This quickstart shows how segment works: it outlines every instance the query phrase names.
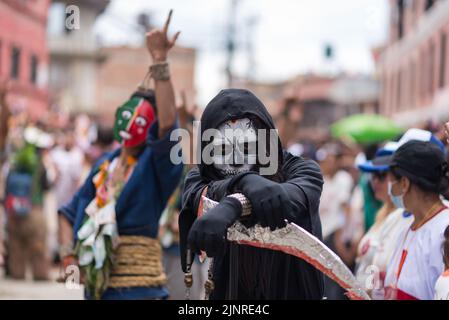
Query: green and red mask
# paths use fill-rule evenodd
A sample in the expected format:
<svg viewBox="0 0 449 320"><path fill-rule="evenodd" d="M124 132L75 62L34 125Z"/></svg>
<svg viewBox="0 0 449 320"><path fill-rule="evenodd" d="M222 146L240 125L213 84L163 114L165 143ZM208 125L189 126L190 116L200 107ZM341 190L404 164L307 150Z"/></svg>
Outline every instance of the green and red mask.
<svg viewBox="0 0 449 320"><path fill-rule="evenodd" d="M147 137L149 129L156 119L153 105L148 100L141 97L133 97L123 105L117 109L115 116L114 131L114 138L125 147L134 147L144 143Z"/></svg>

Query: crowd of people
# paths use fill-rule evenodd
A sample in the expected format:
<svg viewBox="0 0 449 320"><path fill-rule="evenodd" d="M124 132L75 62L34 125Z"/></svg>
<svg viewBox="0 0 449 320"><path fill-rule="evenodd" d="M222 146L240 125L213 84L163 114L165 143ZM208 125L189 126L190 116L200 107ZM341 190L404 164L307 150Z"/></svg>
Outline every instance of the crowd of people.
<svg viewBox="0 0 449 320"><path fill-rule="evenodd" d="M448 198L447 143L442 124L437 132L415 128L408 130L394 141L388 141L380 144L375 152L370 154L371 147L350 149L341 142L327 142L315 152L315 159L319 162L324 178L323 190L320 202L320 215L325 243L341 257L373 299L399 299L408 298L419 299L448 298L447 278L447 272L443 273L447 268L447 237L449 233L447 212ZM326 296L331 299L345 299L343 290L330 279L326 279ZM438 291L435 287L439 275L443 277L438 283Z"/></svg>
<svg viewBox="0 0 449 320"><path fill-rule="evenodd" d="M12 113L7 101L8 83L0 84L0 182L3 204L0 218L0 266L5 268L5 276L20 280L26 278L28 268L35 281L50 280L52 266L61 266L60 282L67 280L66 270L70 265L81 268L86 299L177 299L187 298L202 299L205 295L212 299L346 299L345 289L306 262L274 250L232 245L226 241L226 230L240 218L247 227L258 225L273 231L293 222L308 231L338 255L370 297L377 300L428 299L449 299L449 186L448 160L449 128L442 124L410 129L392 140L370 145L356 145L332 138L307 144L292 140L284 150L279 138L275 146L270 139L259 141L258 129L275 130L276 125L262 102L247 90L229 89L221 91L206 107L201 118L201 135L210 128L218 131L213 143L224 153L213 154L214 163L175 164L170 153L177 141L170 139L170 134L180 126L193 136L194 110L186 105L185 97L177 107L166 58L180 33L171 38L167 36L171 12L164 28L147 33L147 46L154 63L148 76L154 80L154 89L141 87L116 111L114 124L109 127L83 114L68 116L58 113L37 121L28 118L26 112ZM267 177L259 173L265 167L259 154L248 146L252 139L265 147L269 155L276 154L277 170ZM238 129L248 141L227 138L226 129ZM226 163L222 158L229 158L229 147L233 159L240 157L243 162ZM191 140L182 148L192 155ZM203 154L208 145L202 142L199 146ZM217 206L205 209L213 201Z"/></svg>
<svg viewBox="0 0 449 320"><path fill-rule="evenodd" d="M0 179L2 199L0 238L0 264L5 270L5 275L14 279L25 279L29 265L34 280L50 280L52 266L59 262L59 245L57 235L57 208L66 203L77 190L84 176L100 155L110 150L114 143L112 129L96 123L85 114L67 117L62 114L54 114L52 118L35 121L29 118L27 113L23 111L5 114L9 108L6 98L8 86L5 82L0 89L4 96L2 102L1 127L9 129L1 136L1 174Z"/></svg>

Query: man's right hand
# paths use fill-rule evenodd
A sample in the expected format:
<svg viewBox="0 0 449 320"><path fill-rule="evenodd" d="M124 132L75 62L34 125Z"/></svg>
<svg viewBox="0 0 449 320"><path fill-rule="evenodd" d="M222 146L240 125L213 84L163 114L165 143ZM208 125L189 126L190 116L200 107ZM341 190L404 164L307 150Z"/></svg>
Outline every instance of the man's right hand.
<svg viewBox="0 0 449 320"><path fill-rule="evenodd" d="M240 216L242 212L242 206L238 200L234 198L226 197L215 207L196 220L190 230L188 237L188 242L190 247L193 252L198 253L202 250L206 252L209 257L214 257L221 253L226 242L227 230Z"/></svg>

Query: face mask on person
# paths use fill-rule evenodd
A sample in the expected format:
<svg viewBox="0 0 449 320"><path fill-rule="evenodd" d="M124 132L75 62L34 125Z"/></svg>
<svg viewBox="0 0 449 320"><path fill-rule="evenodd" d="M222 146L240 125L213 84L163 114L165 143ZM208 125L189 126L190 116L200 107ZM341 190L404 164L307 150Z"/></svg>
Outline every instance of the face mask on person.
<svg viewBox="0 0 449 320"><path fill-rule="evenodd" d="M388 181L388 195L389 195L391 200L396 207L401 209L405 209L404 200L404 194L400 195L401 196L396 196L392 194L392 188L395 183L397 183L397 181L394 182Z"/></svg>
<svg viewBox="0 0 449 320"><path fill-rule="evenodd" d="M142 98L134 97L117 109L115 118L114 131L114 138L125 147L135 147L145 142L150 126L155 122L155 114L152 105L146 100Z"/></svg>
<svg viewBox="0 0 449 320"><path fill-rule="evenodd" d="M242 119L227 121L218 128L217 135L214 139L214 166L222 175L226 177L253 170L257 162L257 136L256 129L251 120L247 118Z"/></svg>

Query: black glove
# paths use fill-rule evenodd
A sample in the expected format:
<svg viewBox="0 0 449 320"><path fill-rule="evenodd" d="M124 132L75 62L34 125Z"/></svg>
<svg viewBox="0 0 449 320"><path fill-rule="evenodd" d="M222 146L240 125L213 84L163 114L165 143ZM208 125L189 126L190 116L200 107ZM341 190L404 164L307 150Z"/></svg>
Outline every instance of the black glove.
<svg viewBox="0 0 449 320"><path fill-rule="evenodd" d="M258 223L263 227L269 227L272 231L286 226L285 217L288 213L297 211L298 210L297 206L293 203L281 183L274 182L259 175L251 173L243 176L237 181L233 187L234 191L242 192L249 200L252 206L252 223Z"/></svg>
<svg viewBox="0 0 449 320"><path fill-rule="evenodd" d="M205 251L209 257L214 257L221 253L224 247L226 241L227 229L240 217L242 210L242 206L236 198L225 197L218 205L196 220L189 231L188 242L190 249L197 254L201 250Z"/></svg>

